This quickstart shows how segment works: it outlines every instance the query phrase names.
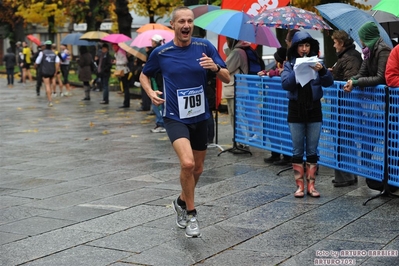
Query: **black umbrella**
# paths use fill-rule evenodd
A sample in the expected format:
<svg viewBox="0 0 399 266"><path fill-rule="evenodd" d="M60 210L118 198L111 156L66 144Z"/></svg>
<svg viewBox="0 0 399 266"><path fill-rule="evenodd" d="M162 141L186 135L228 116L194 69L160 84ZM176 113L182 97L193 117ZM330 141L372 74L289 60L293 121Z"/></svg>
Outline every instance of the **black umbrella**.
<svg viewBox="0 0 399 266"><path fill-rule="evenodd" d="M399 38L399 17L387 12L376 10L371 10L366 12L373 16L386 31L391 38Z"/></svg>

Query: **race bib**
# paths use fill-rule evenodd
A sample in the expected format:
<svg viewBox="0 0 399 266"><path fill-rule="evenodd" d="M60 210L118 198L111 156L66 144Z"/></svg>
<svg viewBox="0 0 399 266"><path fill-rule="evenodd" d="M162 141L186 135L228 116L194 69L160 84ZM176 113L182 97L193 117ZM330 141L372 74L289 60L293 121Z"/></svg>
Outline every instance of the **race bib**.
<svg viewBox="0 0 399 266"><path fill-rule="evenodd" d="M202 86L194 88L182 89L177 90L178 103L179 111L179 115L180 119L183 119L197 116L205 113L205 97L204 90Z"/></svg>

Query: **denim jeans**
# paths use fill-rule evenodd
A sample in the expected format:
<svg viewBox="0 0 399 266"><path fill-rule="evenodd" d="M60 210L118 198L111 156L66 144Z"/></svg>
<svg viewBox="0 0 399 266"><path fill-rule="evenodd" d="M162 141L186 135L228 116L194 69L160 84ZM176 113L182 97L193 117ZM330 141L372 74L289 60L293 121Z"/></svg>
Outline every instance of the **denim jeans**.
<svg viewBox="0 0 399 266"><path fill-rule="evenodd" d="M308 162L313 163L317 163L317 151L321 130L322 122L314 122L312 123L289 123L289 127L291 134L293 149L293 163L300 163L302 160L305 153L306 148L306 157Z"/></svg>
<svg viewBox="0 0 399 266"><path fill-rule="evenodd" d="M109 100L109 80L110 76L108 75L102 75L101 78L101 86L103 90L103 101L108 102Z"/></svg>
<svg viewBox="0 0 399 266"><path fill-rule="evenodd" d="M151 104L153 112L154 112L156 117L155 122L156 122L156 126L163 127L164 127L163 115L162 114L164 106L163 104L158 106L154 105L156 104Z"/></svg>
<svg viewBox="0 0 399 266"><path fill-rule="evenodd" d="M7 75L8 86L9 85L13 85L14 83L14 68L8 68L6 69Z"/></svg>

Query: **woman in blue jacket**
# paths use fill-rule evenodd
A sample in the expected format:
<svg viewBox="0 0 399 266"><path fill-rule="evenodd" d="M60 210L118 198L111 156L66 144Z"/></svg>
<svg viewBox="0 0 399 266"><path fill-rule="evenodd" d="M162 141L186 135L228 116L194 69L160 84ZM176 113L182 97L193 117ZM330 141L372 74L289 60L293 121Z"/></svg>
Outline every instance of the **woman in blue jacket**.
<svg viewBox="0 0 399 266"><path fill-rule="evenodd" d="M300 198L304 197L304 179L305 173L303 159L306 151L306 168L307 194L313 197L321 197L315 188L315 181L318 157L317 153L322 123L322 109L320 100L323 95L322 86L327 87L333 85L333 78L331 72L327 70L321 62L309 67L309 71L315 71L315 78L302 86L297 80L294 68L297 58L304 57L318 56L319 52L319 42L312 38L310 34L304 31L297 31L292 40L292 46L288 49L287 56L287 60L284 65L284 69L281 75L282 85L283 89L287 91L287 96L289 100L288 109L288 116L287 120L291 134L293 149L292 165L294 170L294 176L298 188L293 196Z"/></svg>

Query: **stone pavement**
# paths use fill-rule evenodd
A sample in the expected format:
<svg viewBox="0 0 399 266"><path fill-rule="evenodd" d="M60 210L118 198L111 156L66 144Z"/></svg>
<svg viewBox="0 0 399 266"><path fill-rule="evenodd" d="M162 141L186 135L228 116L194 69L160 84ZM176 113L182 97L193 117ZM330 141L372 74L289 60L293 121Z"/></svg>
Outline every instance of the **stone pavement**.
<svg viewBox="0 0 399 266"><path fill-rule="evenodd" d="M294 198L295 185L291 171L276 175L281 168L264 164L263 159L269 152L252 148L253 155L235 155L227 152L220 155L218 148L209 148L205 164L205 169L196 191L196 200L203 237L195 239L185 238L183 230L177 228L171 203L179 193L179 165L166 134L149 132L154 125L154 117L134 110L139 107L139 100L132 100L131 109L119 109L123 98L115 92L111 92L109 105L100 105L101 92L93 92L91 102L80 102L84 92L79 88L74 89L72 97L54 99L54 107L49 108L44 93L37 98L33 86L6 88L5 79L0 78L0 265L63 265L67 266L86 265L277 265L313 265L355 263L359 265L399 265L399 200L386 197L376 199L363 206L364 200L378 193L366 187L363 177L354 187L334 188L331 183L333 171L321 166L316 184L322 198ZM219 116L219 143L225 148L231 147L232 129L225 114ZM372 250L387 250L384 254L371 253Z"/></svg>

